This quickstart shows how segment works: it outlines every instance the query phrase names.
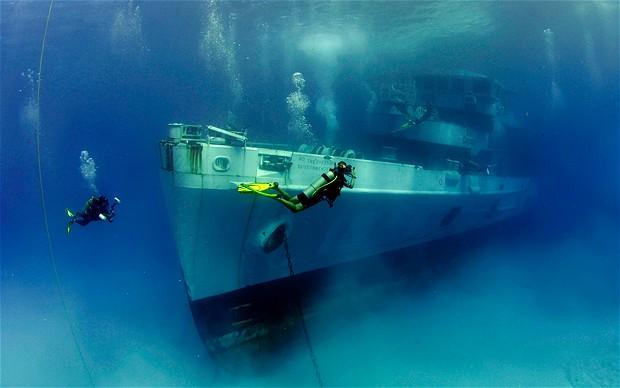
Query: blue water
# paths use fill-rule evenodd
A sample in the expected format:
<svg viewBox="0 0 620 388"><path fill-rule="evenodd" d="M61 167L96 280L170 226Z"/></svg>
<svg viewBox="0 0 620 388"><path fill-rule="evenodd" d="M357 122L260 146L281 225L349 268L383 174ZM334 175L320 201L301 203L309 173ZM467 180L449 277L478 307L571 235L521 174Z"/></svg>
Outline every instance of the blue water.
<svg viewBox="0 0 620 388"><path fill-rule="evenodd" d="M50 386L258 385L283 386L318 384L304 340L292 339L276 350L217 361L205 350L192 321L166 211L159 174L158 141L166 135L166 123L178 121L248 126L251 138L284 142L289 116L285 98L291 91L291 74L303 72L309 99L308 120L318 137L361 146L368 143L370 85L389 71L471 70L494 77L511 90L514 109L533 136L528 146L515 149L537 180L539 194L532 209L522 217L468 237L456 250L429 253L430 258L405 274L393 268L418 258L417 251L408 250L327 274L313 303L319 306L337 298L345 305L308 319L308 328L322 379L326 385L436 385L619 386L619 141L619 32L617 2L223 2L55 2L49 21L41 78L40 105L35 104L41 45L50 3L43 1L0 2L1 76L1 341L0 384ZM123 198L114 224L91 224L66 236L64 207L79 208L91 192L80 172L80 153L87 149L97 164L95 182L100 192ZM35 142L36 127L40 127L42 173L52 247L66 305L64 310L54 276L42 214ZM406 286L390 286L396 273L404 277ZM258 356L263 367L251 368Z"/></svg>

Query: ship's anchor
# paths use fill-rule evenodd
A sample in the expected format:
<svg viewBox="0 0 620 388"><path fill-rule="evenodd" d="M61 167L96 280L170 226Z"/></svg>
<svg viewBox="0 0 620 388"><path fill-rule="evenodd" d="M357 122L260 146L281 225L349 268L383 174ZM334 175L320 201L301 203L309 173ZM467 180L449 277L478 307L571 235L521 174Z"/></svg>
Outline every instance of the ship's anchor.
<svg viewBox="0 0 620 388"><path fill-rule="evenodd" d="M287 225L284 223L280 223L267 237L265 232L262 233L265 237L261 244L264 252L269 253L276 249L286 241L287 233Z"/></svg>

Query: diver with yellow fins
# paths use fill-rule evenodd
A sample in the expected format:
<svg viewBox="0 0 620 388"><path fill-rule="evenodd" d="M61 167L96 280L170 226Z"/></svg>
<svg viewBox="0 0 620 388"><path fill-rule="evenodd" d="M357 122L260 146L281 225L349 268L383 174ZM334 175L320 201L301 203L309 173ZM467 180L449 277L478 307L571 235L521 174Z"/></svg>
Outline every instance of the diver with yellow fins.
<svg viewBox="0 0 620 388"><path fill-rule="evenodd" d="M342 187L353 188L356 179L355 168L341 160L310 185L303 191L295 196L289 194L278 186L278 182L268 183L241 183L237 189L239 193L253 193L273 199L281 203L294 213L304 210L324 200L332 207L334 202L340 194ZM274 190L276 193L269 193L268 190Z"/></svg>
<svg viewBox="0 0 620 388"><path fill-rule="evenodd" d="M115 209L118 204L120 204L120 200L118 197L114 197L112 205L110 207L108 199L104 196L98 196L94 195L89 198L81 212L73 213L70 209L65 209L66 213L70 218L70 220L67 224L66 229L67 234L69 234L74 223L84 226L93 221L105 221L112 222L115 215Z"/></svg>

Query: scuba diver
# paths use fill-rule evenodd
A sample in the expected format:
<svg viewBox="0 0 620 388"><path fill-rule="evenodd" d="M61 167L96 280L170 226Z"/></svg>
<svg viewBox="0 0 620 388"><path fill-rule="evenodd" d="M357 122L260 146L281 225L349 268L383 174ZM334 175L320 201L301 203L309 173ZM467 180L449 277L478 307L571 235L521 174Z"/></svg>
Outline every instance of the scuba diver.
<svg viewBox="0 0 620 388"><path fill-rule="evenodd" d="M65 209L67 214L70 218L70 220L67 224L66 229L67 234L69 234L74 223L84 226L93 221L105 221L112 222L115 215L115 209L118 204L120 204L120 199L115 196L112 204L110 207L108 199L104 196L98 196L92 195L86 203L82 211L75 214L70 209Z"/></svg>
<svg viewBox="0 0 620 388"><path fill-rule="evenodd" d="M447 161L458 165L458 170L459 174L463 175L474 174L478 174L491 175L491 169L494 165L485 164L481 164L470 159L463 161L450 159L446 159Z"/></svg>
<svg viewBox="0 0 620 388"><path fill-rule="evenodd" d="M331 168L303 191L295 196L289 194L279 187L278 182L268 183L243 183L238 186L238 192L243 193L253 193L267 197L272 198L281 203L294 213L304 210L324 200L332 207L334 202L340 194L342 187L353 188L356 177L354 172L355 168L341 160ZM273 189L277 193L270 193L264 192Z"/></svg>
<svg viewBox="0 0 620 388"><path fill-rule="evenodd" d="M408 110L400 111L409 118L401 125L399 129L392 131L392 133L397 133L404 130L409 129L418 125L423 122L428 120L432 117L435 112L431 104L427 102L424 106L418 105L413 113L410 114Z"/></svg>

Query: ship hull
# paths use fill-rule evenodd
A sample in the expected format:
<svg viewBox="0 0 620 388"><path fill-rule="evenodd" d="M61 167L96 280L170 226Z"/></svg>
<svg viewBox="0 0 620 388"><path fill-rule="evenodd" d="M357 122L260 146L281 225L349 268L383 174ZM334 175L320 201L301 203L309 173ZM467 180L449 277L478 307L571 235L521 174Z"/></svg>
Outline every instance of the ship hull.
<svg viewBox="0 0 620 388"><path fill-rule="evenodd" d="M205 187L205 175L163 171L162 175L182 268L190 300L195 301L290 276L291 269L298 274L435 240L485 226L519 214L525 206L529 184L527 179L491 176L461 176L453 171L418 171L420 184L411 190L344 190L332 208L323 202L302 212L294 214L276 201L252 194L239 194L232 183L240 177L228 177L229 185L221 184L216 188ZM425 186L432 182L445 186L443 190L431 190ZM198 176L201 183L194 185Z"/></svg>

